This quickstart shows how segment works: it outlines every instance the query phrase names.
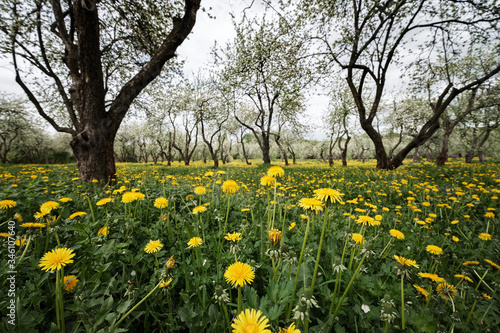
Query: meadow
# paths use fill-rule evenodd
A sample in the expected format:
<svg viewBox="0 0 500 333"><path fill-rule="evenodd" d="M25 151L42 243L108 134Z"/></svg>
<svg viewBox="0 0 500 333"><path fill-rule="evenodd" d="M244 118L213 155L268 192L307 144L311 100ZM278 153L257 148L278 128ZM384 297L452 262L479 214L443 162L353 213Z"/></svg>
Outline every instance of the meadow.
<svg viewBox="0 0 500 333"><path fill-rule="evenodd" d="M426 162L406 164L394 171L377 170L374 163L363 164L350 161L347 167L325 165L315 161L286 166L276 162L272 167L257 163L247 166L236 161L217 169L198 162L188 167L157 164L118 164L116 182L113 186L80 182L75 165L29 165L0 167L0 284L1 332L398 332L498 332L500 317L498 288L500 283L499 222L500 163L466 164L457 159L440 168Z"/></svg>

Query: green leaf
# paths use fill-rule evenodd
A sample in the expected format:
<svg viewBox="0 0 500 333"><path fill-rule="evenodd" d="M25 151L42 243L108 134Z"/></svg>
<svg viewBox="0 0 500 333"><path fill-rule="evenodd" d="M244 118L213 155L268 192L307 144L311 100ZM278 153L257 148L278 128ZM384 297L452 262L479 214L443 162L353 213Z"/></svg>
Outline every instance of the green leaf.
<svg viewBox="0 0 500 333"><path fill-rule="evenodd" d="M129 308L133 300L128 300L125 302L120 304L116 309L117 312L121 314L125 313Z"/></svg>
<svg viewBox="0 0 500 333"><path fill-rule="evenodd" d="M258 297L257 292L254 288L246 286L245 288L245 292L244 292L247 303L250 308L254 308L254 309L258 308Z"/></svg>

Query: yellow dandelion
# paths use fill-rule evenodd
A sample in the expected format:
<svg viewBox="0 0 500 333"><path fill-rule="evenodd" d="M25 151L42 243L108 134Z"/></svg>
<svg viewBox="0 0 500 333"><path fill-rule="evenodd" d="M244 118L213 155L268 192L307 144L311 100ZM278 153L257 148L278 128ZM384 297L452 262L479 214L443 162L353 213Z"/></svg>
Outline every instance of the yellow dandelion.
<svg viewBox="0 0 500 333"><path fill-rule="evenodd" d="M169 259L166 264L166 268L169 269L173 269L173 268L175 264L175 260L173 254Z"/></svg>
<svg viewBox="0 0 500 333"><path fill-rule="evenodd" d="M42 270L49 271L59 270L63 267L70 263L74 263L72 259L75 255L73 249L63 248L58 248L50 251L44 254L40 261L39 268L40 266Z"/></svg>
<svg viewBox="0 0 500 333"><path fill-rule="evenodd" d="M160 240L151 240L145 247L144 251L147 253L157 253L163 246L163 245Z"/></svg>
<svg viewBox="0 0 500 333"><path fill-rule="evenodd" d="M425 250L432 254L437 255L441 255L443 252L443 250L439 247L435 245L427 245Z"/></svg>
<svg viewBox="0 0 500 333"><path fill-rule="evenodd" d="M416 268L419 268L419 265L417 265L415 260L408 259L401 256L394 255L394 260L395 258L398 262L400 264L403 266L412 266Z"/></svg>
<svg viewBox="0 0 500 333"><path fill-rule="evenodd" d="M401 231L394 229L392 229L389 231L392 236L398 239L403 240L405 237L404 233L401 232Z"/></svg>
<svg viewBox="0 0 500 333"><path fill-rule="evenodd" d="M492 299L493 298L489 295L485 293L482 293L482 296L488 299Z"/></svg>
<svg viewBox="0 0 500 333"><path fill-rule="evenodd" d="M473 280L469 277L465 275L461 274L455 274L454 277L461 279L463 279L469 282L473 283Z"/></svg>
<svg viewBox="0 0 500 333"><path fill-rule="evenodd" d="M18 246L25 246L26 240L26 236L22 239L18 239L15 241L15 245Z"/></svg>
<svg viewBox="0 0 500 333"><path fill-rule="evenodd" d="M200 246L203 242L203 240L199 237L194 237L190 239L187 244L189 248L194 248Z"/></svg>
<svg viewBox="0 0 500 333"><path fill-rule="evenodd" d="M276 229L273 228L268 231L269 242L270 241L272 245L276 245L281 239L282 238L282 234L280 230Z"/></svg>
<svg viewBox="0 0 500 333"><path fill-rule="evenodd" d="M251 284L255 277L255 273L252 268L248 264L240 262L236 262L231 265L228 268L225 272L224 275L228 284L229 284L233 287L237 286L243 287L244 285Z"/></svg>
<svg viewBox="0 0 500 333"><path fill-rule="evenodd" d="M122 196L121 202L124 203L130 203L136 200L137 200L135 192L125 192Z"/></svg>
<svg viewBox="0 0 500 333"><path fill-rule="evenodd" d="M486 259L483 260L492 266L498 269L500 269L500 266L499 265L495 263L490 260Z"/></svg>
<svg viewBox="0 0 500 333"><path fill-rule="evenodd" d="M300 214L301 219L305 220L308 219L308 216L303 214Z"/></svg>
<svg viewBox="0 0 500 333"><path fill-rule="evenodd" d="M244 208L240 210L242 211L240 212L247 212L251 210L248 208Z"/></svg>
<svg viewBox="0 0 500 333"><path fill-rule="evenodd" d="M269 321L267 317L263 315L260 310L250 309L245 309L234 319L231 325L233 333L271 333L271 330L267 329L269 326Z"/></svg>
<svg viewBox="0 0 500 333"><path fill-rule="evenodd" d="M452 241L457 242L459 242L459 238L455 236L452 236Z"/></svg>
<svg viewBox="0 0 500 333"><path fill-rule="evenodd" d="M2 232L1 234L0 232L0 236L4 237L5 238L11 237L11 235L10 234L6 232Z"/></svg>
<svg viewBox="0 0 500 333"><path fill-rule="evenodd" d="M193 209L192 214L196 215L196 214L205 212L208 209L204 206L198 206Z"/></svg>
<svg viewBox="0 0 500 333"><path fill-rule="evenodd" d="M341 195L342 195L339 191L329 188L322 188L312 191L315 193L314 198L321 201L328 202L329 199L331 203L340 202L341 200Z"/></svg>
<svg viewBox="0 0 500 333"><path fill-rule="evenodd" d="M302 332L298 329L296 329L295 323L293 323L287 328L280 328L279 333L300 333Z"/></svg>
<svg viewBox="0 0 500 333"><path fill-rule="evenodd" d="M443 299L447 301L454 298L458 293L457 289L452 285L447 283L448 282L444 282L437 285L436 290L439 296Z"/></svg>
<svg viewBox="0 0 500 333"><path fill-rule="evenodd" d="M47 201L40 206L40 210L41 212L46 211L50 212L51 211L60 207L60 205L58 202L54 201Z"/></svg>
<svg viewBox="0 0 500 333"><path fill-rule="evenodd" d="M235 181L233 180L226 180L225 182L224 180L222 187L222 191L225 193L232 194L236 193L239 189L239 187Z"/></svg>
<svg viewBox="0 0 500 333"><path fill-rule="evenodd" d="M242 239L242 234L238 232L233 232L235 233L228 233L225 237L225 239L230 241L236 243L240 240Z"/></svg>
<svg viewBox="0 0 500 333"><path fill-rule="evenodd" d="M364 240L362 235L358 233L353 233L352 235L352 239L354 240L356 244L364 244Z"/></svg>
<svg viewBox="0 0 500 333"><path fill-rule="evenodd" d="M46 223L30 222L28 223L24 223L20 225L21 227L28 228L41 228L46 227Z"/></svg>
<svg viewBox="0 0 500 333"><path fill-rule="evenodd" d="M207 193L207 192L206 188L202 186L197 186L199 187L195 187L194 192L195 194L199 195L203 195Z"/></svg>
<svg viewBox="0 0 500 333"><path fill-rule="evenodd" d="M19 222L23 222L23 221L22 217L20 213L16 212L14 215L14 219L18 222L21 223Z"/></svg>
<svg viewBox="0 0 500 333"><path fill-rule="evenodd" d="M112 198L104 198L100 200L95 204L98 206L102 206L107 204L114 201L113 200Z"/></svg>
<svg viewBox="0 0 500 333"><path fill-rule="evenodd" d="M76 212L70 215L69 218L70 219L72 219L70 220L77 218L75 217L84 216L88 214L85 212L83 212L79 211L81 212Z"/></svg>
<svg viewBox="0 0 500 333"><path fill-rule="evenodd" d="M66 203L72 201L72 199L67 197L62 197L64 198L60 198L59 201L63 203Z"/></svg>
<svg viewBox="0 0 500 333"><path fill-rule="evenodd" d="M271 166L267 172L267 175L274 178L285 176L284 175L285 172L284 169L278 166Z"/></svg>
<svg viewBox="0 0 500 333"><path fill-rule="evenodd" d="M135 200L143 200L145 199L145 195L143 193L137 192L133 192L134 194Z"/></svg>
<svg viewBox="0 0 500 333"><path fill-rule="evenodd" d="M356 221L357 224L361 224L365 226L375 226L380 225L380 222L371 217L362 215L361 217L360 215Z"/></svg>
<svg viewBox="0 0 500 333"><path fill-rule="evenodd" d="M425 289L415 284L413 284L414 288L417 289L418 292L423 296L425 301L427 302L428 298L428 291Z"/></svg>
<svg viewBox="0 0 500 333"><path fill-rule="evenodd" d="M490 212L486 212L484 215L484 217L489 218L495 218L495 214L493 212L489 211Z"/></svg>
<svg viewBox="0 0 500 333"><path fill-rule="evenodd" d="M479 238L484 241L490 241L492 238L491 234L485 233L480 233L478 237Z"/></svg>
<svg viewBox="0 0 500 333"><path fill-rule="evenodd" d="M272 177L267 175L264 175L260 180L260 184L263 186L274 186L275 182L275 178Z"/></svg>
<svg viewBox="0 0 500 333"><path fill-rule="evenodd" d="M205 173L203 177L212 177L214 174L214 172L209 171Z"/></svg>
<svg viewBox="0 0 500 333"><path fill-rule="evenodd" d="M172 282L172 278L170 278L170 279L166 281L162 280L160 283L160 287L159 285L160 288L164 288L168 286Z"/></svg>
<svg viewBox="0 0 500 333"><path fill-rule="evenodd" d="M15 207L18 204L15 201L11 200L4 200L0 201L0 209L6 209Z"/></svg>
<svg viewBox="0 0 500 333"><path fill-rule="evenodd" d="M479 261L467 261L462 264L464 266L476 265L479 265Z"/></svg>
<svg viewBox="0 0 500 333"><path fill-rule="evenodd" d="M304 198L299 200L298 206L307 210L315 211L315 212L323 210L324 204L322 201L316 199L308 198Z"/></svg>
<svg viewBox="0 0 500 333"><path fill-rule="evenodd" d="M441 277L440 278L437 274L427 273L419 272L418 275L422 278L427 278L435 282L445 282L445 279Z"/></svg>
<svg viewBox="0 0 500 333"><path fill-rule="evenodd" d="M189 201L194 199L194 196L192 194L188 194L190 195L186 196L186 201Z"/></svg>
<svg viewBox="0 0 500 333"><path fill-rule="evenodd" d="M97 235L101 235L106 236L109 234L109 229L106 225L105 227L100 228L98 231Z"/></svg>
<svg viewBox="0 0 500 333"><path fill-rule="evenodd" d="M293 221L288 228L288 230L292 230L296 225L295 221L294 223Z"/></svg>
<svg viewBox="0 0 500 333"><path fill-rule="evenodd" d="M155 207L159 209L163 209L168 207L168 201L167 199L163 197L158 197L160 198L155 199L154 204Z"/></svg>
<svg viewBox="0 0 500 333"><path fill-rule="evenodd" d="M68 275L63 277L63 287L66 291L70 292L75 288L79 281L79 279L74 275Z"/></svg>

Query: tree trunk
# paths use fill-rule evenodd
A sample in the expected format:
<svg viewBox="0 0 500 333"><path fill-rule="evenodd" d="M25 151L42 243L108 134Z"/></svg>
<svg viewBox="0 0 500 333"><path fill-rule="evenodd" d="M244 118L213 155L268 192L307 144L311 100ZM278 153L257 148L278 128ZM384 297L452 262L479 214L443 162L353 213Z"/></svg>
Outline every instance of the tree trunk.
<svg viewBox="0 0 500 333"><path fill-rule="evenodd" d="M263 137L261 149L263 154L263 160L264 164L269 164L271 163L270 150L270 143L269 136L263 133Z"/></svg>
<svg viewBox="0 0 500 333"><path fill-rule="evenodd" d="M279 141L280 136L279 135L275 135L275 141L279 148L281 152L282 158L285 162L285 166L287 166L289 165L288 161L288 157L287 156L286 151Z"/></svg>
<svg viewBox="0 0 500 333"><path fill-rule="evenodd" d="M414 163L418 163L419 161L419 156L418 151L419 153L419 147L416 147L415 149L414 147L413 160Z"/></svg>
<svg viewBox="0 0 500 333"><path fill-rule="evenodd" d="M444 166L446 162L448 159L449 143L449 139L451 132L447 131L446 130L443 136L443 140L441 150L438 156L437 157L437 165L440 166Z"/></svg>
<svg viewBox="0 0 500 333"><path fill-rule="evenodd" d="M246 150L243 139L243 137L241 137L241 142L243 154L244 157L247 165L251 165L251 161L250 163L248 157Z"/></svg>
<svg viewBox="0 0 500 333"><path fill-rule="evenodd" d="M81 177L85 183L94 179L101 180L107 183L114 184L116 175L113 144L116 133L106 131L102 126L98 127L88 126L71 141L71 145Z"/></svg>
<svg viewBox="0 0 500 333"><path fill-rule="evenodd" d="M348 135L345 142L343 148L341 148L341 152L342 164L343 166L347 166L347 150L348 144L351 139L350 135L349 137ZM339 142L339 148L340 146L340 140Z"/></svg>
<svg viewBox="0 0 500 333"><path fill-rule="evenodd" d="M467 163L471 163L474 157L474 151L472 150L468 152L465 157L465 162Z"/></svg>

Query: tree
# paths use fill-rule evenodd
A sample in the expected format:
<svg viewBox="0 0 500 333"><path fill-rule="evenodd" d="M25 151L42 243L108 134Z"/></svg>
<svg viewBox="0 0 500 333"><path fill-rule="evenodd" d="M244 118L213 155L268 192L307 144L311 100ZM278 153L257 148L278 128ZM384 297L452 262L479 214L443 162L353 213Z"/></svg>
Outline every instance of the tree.
<svg viewBox="0 0 500 333"><path fill-rule="evenodd" d="M177 49L192 30L201 0L185 0L183 5L179 2L159 2L96 0L75 0L64 2L56 0L50 2L6 0L2 2L0 9L1 53L11 55L17 81L39 113L57 131L72 134L71 146L77 162L81 177L85 182L95 178L109 183L115 175L113 144L118 130L131 105L144 88L160 74L165 64L174 57ZM44 101L42 88L47 89L46 80L51 81L64 109L65 119L59 120L48 108Z"/></svg>
<svg viewBox="0 0 500 333"><path fill-rule="evenodd" d="M215 65L221 65L220 80L227 89L226 96L230 96L240 102L247 102L244 109L235 110L235 119L252 133L256 139L262 152L264 163L269 164L271 160L270 149L272 136L279 141L280 127L275 125L276 119L295 121L303 108L301 104L303 89L308 86L311 81L311 69L305 56L309 52L303 36L299 35L281 18L276 19L265 16L260 20L244 18L240 24L235 26L237 35L233 42L228 44L222 51L216 50L215 55Z"/></svg>
<svg viewBox="0 0 500 333"><path fill-rule="evenodd" d="M457 96L476 87L500 72L500 65L497 57L496 62L463 80L450 76L432 96L432 114L420 129L415 137L390 158L385 148L382 136L374 125L386 88L389 76L396 67L398 62L402 62L414 46L409 43L419 38L425 42L421 44L429 61L434 60L432 50L439 49L447 52L454 47L457 52L448 55L447 60L468 65L462 57L463 51L468 49L477 56L481 48L493 51L498 48L496 24L500 20L500 16L494 1L463 1L445 0L441 1L423 0L416 1L404 0L367 0L351 1L343 0L331 2L318 0L301 2L305 18L314 20L320 34L316 37L326 47L324 53L328 62L338 65L346 74L346 80L354 100L359 116L360 125L370 138L374 145L378 168L389 169L398 167L409 152L421 145L435 133L439 127L439 120L444 111Z"/></svg>
<svg viewBox="0 0 500 333"><path fill-rule="evenodd" d="M33 127L29 120L30 116L25 107L24 103L21 99L10 96L4 96L6 95L0 97L0 158L2 163L11 162L9 156L17 141L24 140L27 133Z"/></svg>

